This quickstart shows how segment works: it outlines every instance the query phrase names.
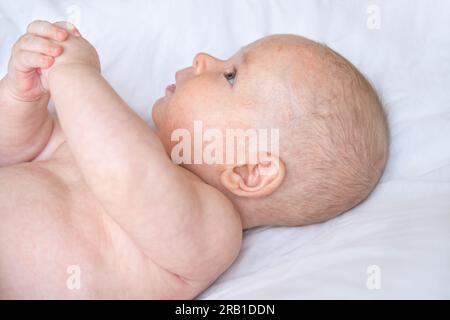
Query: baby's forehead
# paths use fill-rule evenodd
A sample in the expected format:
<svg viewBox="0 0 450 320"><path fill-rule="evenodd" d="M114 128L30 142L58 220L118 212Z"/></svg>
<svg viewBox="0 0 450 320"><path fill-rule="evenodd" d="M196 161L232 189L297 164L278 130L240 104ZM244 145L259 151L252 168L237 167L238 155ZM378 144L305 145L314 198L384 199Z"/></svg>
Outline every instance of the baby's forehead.
<svg viewBox="0 0 450 320"><path fill-rule="evenodd" d="M305 38L299 36L289 35L276 35L263 38L252 43L242 48L239 53L242 57L241 60L247 64L248 69L248 73L256 76L265 75L265 77L270 77L282 79L285 84L292 85L294 84L304 86L309 82L334 83L336 79L349 76L352 72L351 68L346 67L349 63L343 58L326 46Z"/></svg>
<svg viewBox="0 0 450 320"><path fill-rule="evenodd" d="M262 98L270 96L278 97L283 93L290 90L293 84L294 75L299 70L298 59L295 59L295 54L290 53L292 49L279 41L258 41L242 48L237 54L235 58L237 61L238 83L238 87L243 88L240 84L244 84L246 88L246 92L249 92Z"/></svg>
<svg viewBox="0 0 450 320"><path fill-rule="evenodd" d="M297 85L293 81L292 73L299 69L292 66L296 63L289 51L292 50L287 44L282 41L268 41L264 39L241 48L236 55L238 80L237 92L246 97L251 97L251 101L259 106L258 110L265 110L265 107L277 109L277 114L281 117L284 112L291 105L291 90Z"/></svg>
<svg viewBox="0 0 450 320"><path fill-rule="evenodd" d="M303 59L301 57L306 49L303 48L305 43L304 38L297 36L269 36L256 41L241 48L236 55L242 63L248 67L250 71L257 72L261 70L273 73L286 73L298 66Z"/></svg>
<svg viewBox="0 0 450 320"><path fill-rule="evenodd" d="M308 44L314 44L314 42L308 39L299 36L289 35L274 35L266 37L260 39L241 48L241 51L249 56L256 55L271 55L275 54L296 53Z"/></svg>
<svg viewBox="0 0 450 320"><path fill-rule="evenodd" d="M297 95L304 97L312 95L316 88L323 88L323 91L337 82L332 75L334 68L332 68L328 58L329 54L324 54L328 49L320 44L300 36L284 35L281 36L272 36L261 39L241 48L238 54L244 66L243 71L243 77L252 93L257 95L267 101L282 100L296 100Z"/></svg>

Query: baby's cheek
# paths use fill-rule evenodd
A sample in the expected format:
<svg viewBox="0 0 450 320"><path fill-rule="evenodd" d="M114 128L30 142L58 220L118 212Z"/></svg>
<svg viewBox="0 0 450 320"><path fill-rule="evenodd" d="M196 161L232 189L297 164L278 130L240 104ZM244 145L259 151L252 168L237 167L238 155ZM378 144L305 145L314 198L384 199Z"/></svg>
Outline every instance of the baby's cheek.
<svg viewBox="0 0 450 320"><path fill-rule="evenodd" d="M170 118L173 127L180 128L189 128L186 126L191 120L192 116L194 116L195 109L190 104L190 100L186 98L187 99L182 99L179 97L177 97L171 101L168 106L167 110L167 117Z"/></svg>

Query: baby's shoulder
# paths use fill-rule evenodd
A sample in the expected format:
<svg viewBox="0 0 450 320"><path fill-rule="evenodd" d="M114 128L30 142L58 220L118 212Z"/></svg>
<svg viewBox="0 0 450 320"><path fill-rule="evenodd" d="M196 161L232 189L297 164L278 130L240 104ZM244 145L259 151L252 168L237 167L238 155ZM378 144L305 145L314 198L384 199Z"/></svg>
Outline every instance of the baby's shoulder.
<svg viewBox="0 0 450 320"><path fill-rule="evenodd" d="M195 188L202 214L211 215L212 223L214 219L222 222L227 219L233 226L233 229L239 229L239 232L242 232L242 223L240 217L240 215L232 203L221 191L206 183L200 178L191 172L183 168L178 167L182 172L192 183L192 187Z"/></svg>
<svg viewBox="0 0 450 320"><path fill-rule="evenodd" d="M232 203L222 192L206 183L189 171L186 175L191 179L193 188L195 188L197 197L198 204L196 207L200 210L200 214L196 215L198 220L195 228L191 232L196 234L203 244L208 244L199 253L197 262L204 261L196 269L203 269L200 275L204 276L209 273L209 279L218 277L224 271L229 267L238 255L241 247L243 230L240 215Z"/></svg>

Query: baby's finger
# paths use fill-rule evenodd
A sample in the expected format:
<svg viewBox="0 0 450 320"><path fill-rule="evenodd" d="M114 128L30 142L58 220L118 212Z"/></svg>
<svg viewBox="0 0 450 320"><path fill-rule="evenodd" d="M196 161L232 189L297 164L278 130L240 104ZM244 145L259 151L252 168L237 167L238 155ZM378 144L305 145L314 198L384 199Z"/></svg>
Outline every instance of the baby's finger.
<svg viewBox="0 0 450 320"><path fill-rule="evenodd" d="M26 72L27 71L38 68L46 69L50 67L54 62L54 58L49 56L44 55L39 53L27 51L19 51L16 55L13 61L13 67L17 68L18 70Z"/></svg>
<svg viewBox="0 0 450 320"><path fill-rule="evenodd" d="M60 55L63 51L63 47L55 43L48 39L32 34L26 34L19 39L16 46L16 50L30 51L39 53L55 57Z"/></svg>
<svg viewBox="0 0 450 320"><path fill-rule="evenodd" d="M63 41L66 40L69 34L68 34L67 30L64 29L50 23L51 22L37 20L30 23L27 28L27 32L41 36L59 41Z"/></svg>
<svg viewBox="0 0 450 320"><path fill-rule="evenodd" d="M79 31L75 25L67 21L60 21L53 23L53 25L58 26L65 29L74 35L78 37L81 37L81 35Z"/></svg>

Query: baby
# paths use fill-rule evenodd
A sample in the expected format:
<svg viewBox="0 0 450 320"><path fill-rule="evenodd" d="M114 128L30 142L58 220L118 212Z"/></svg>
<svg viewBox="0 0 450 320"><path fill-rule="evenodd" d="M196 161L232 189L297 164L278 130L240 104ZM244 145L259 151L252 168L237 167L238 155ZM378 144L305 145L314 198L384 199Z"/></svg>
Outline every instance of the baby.
<svg viewBox="0 0 450 320"><path fill-rule="evenodd" d="M152 114L156 129L152 129L126 104L101 75L99 59L95 50L71 24L34 21L13 47L7 74L0 84L0 299L27 298L94 299L100 298L189 299L196 297L232 264L240 251L243 229L266 225L300 226L328 220L355 206L368 196L383 172L388 152L388 130L385 116L375 91L353 65L329 48L299 36L279 35L264 38L244 47L229 59L222 61L200 52L194 59L193 65L176 73L176 84L167 87L165 96L155 103ZM256 130L277 129L276 149L245 147L227 162L173 162L174 149L180 142L173 133L180 129L195 135L195 122L201 122L203 131L211 129L219 136L229 129ZM47 111L50 94L55 103L57 118ZM178 154L184 159L194 148L195 142Z"/></svg>

